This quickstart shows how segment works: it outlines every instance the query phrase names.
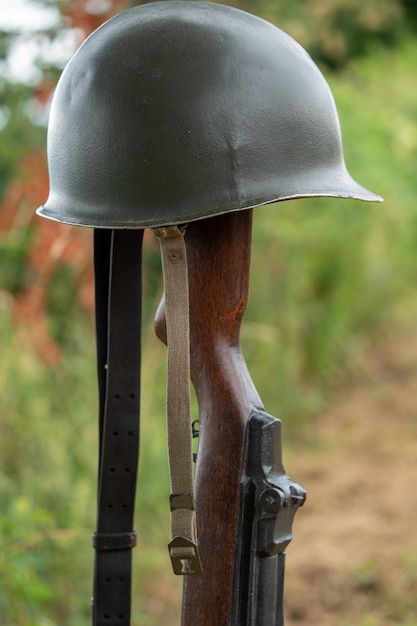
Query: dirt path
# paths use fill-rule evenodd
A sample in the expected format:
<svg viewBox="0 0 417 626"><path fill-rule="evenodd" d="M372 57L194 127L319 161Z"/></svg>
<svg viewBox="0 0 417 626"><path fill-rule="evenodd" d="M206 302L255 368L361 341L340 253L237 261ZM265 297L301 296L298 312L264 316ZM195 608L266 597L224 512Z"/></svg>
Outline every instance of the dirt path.
<svg viewBox="0 0 417 626"><path fill-rule="evenodd" d="M385 626L392 625L417 626L417 443L417 342L404 341L397 344L371 365L366 379L343 392L331 409L307 429L302 450L292 451L286 458L287 471L308 490L308 500L304 508L298 512L294 529L294 542L288 547L286 591L287 626L335 626L344 625Z"/></svg>

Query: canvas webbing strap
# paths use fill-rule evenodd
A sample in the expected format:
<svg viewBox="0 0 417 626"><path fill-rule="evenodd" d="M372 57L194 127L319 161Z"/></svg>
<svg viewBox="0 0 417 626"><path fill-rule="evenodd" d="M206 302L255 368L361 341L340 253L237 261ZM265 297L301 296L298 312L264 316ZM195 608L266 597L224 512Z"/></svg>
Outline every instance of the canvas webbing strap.
<svg viewBox="0 0 417 626"><path fill-rule="evenodd" d="M133 523L139 443L140 366L141 350L141 249L143 230L115 230L95 229L94 234L94 255L96 310L97 366L99 394L99 456L97 526L93 538L95 553L93 612L93 626L129 626L131 607L131 549L136 545L136 534L133 529Z"/></svg>
<svg viewBox="0 0 417 626"><path fill-rule="evenodd" d="M184 230L175 225L161 228L153 229L154 235L159 239L164 281L167 342L168 353L167 360L167 416L168 448L171 488L171 532L172 540L168 545L174 572L178 574L185 575L201 573L201 566L197 547L196 520L194 506L194 484L193 471L192 428L190 412L190 358L188 274Z"/></svg>

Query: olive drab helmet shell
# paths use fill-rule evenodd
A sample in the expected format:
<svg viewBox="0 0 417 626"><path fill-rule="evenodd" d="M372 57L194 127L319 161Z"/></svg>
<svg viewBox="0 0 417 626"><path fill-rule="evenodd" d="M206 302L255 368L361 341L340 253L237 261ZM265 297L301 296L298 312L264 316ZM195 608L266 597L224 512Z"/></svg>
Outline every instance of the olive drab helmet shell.
<svg viewBox="0 0 417 626"><path fill-rule="evenodd" d="M347 172L344 162L339 122L332 94L322 74L304 49L285 33L266 21L235 8L204 2L169 0L135 7L111 19L93 33L82 45L64 70L53 98L48 133L50 193L47 203L37 211L43 216L63 222L93 227L138 228L175 224L290 198L324 196L351 198L372 201L381 199L355 182Z"/></svg>

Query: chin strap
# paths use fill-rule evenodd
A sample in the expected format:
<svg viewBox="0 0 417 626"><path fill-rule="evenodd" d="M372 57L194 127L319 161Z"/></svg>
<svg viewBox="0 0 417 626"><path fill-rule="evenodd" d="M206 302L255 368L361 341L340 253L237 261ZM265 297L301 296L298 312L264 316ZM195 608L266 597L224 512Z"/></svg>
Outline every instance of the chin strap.
<svg viewBox="0 0 417 626"><path fill-rule="evenodd" d="M166 325L168 354L167 361L167 415L168 447L171 489L170 503L171 507L171 533L172 539L168 546L173 568L175 574L186 575L202 573L197 544L196 521L194 506L193 454L192 449L192 428L190 412L190 347L188 274L184 230L175 225L161 228L153 229L154 235L159 239L164 281Z"/></svg>

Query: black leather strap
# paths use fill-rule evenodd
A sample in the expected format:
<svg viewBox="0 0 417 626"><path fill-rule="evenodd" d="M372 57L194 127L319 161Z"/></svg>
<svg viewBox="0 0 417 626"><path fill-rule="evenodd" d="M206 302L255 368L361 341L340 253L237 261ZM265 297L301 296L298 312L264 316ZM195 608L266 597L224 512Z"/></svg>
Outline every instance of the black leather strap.
<svg viewBox="0 0 417 626"><path fill-rule="evenodd" d="M99 396L99 453L97 527L93 539L95 557L93 626L129 626L131 606L131 550L137 542L133 524L139 445L140 366L141 348L141 252L143 230L108 230L96 229L94 233L94 255L96 302L97 365Z"/></svg>

